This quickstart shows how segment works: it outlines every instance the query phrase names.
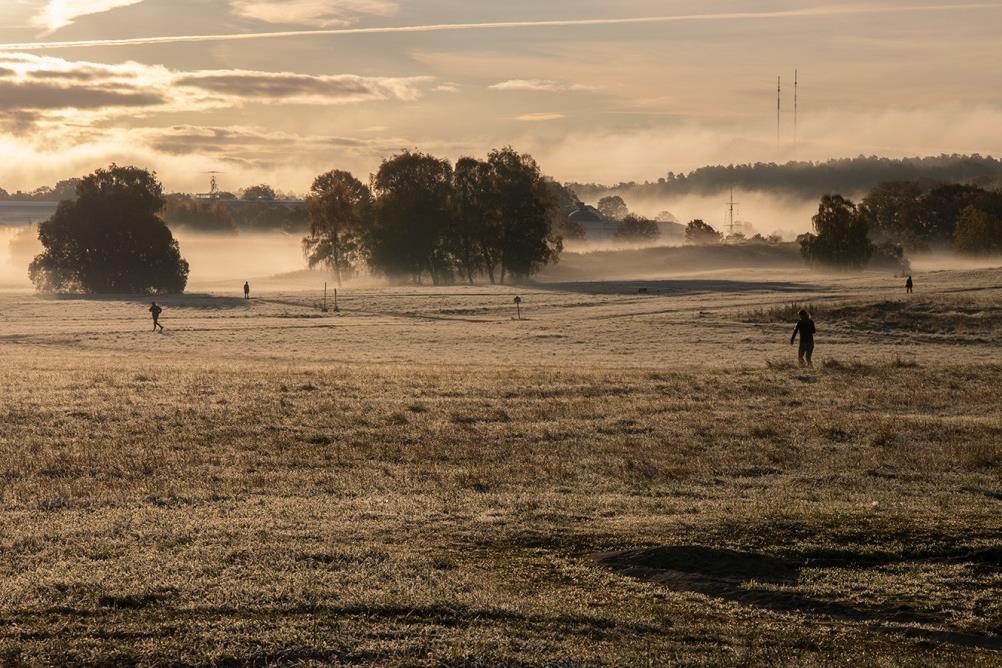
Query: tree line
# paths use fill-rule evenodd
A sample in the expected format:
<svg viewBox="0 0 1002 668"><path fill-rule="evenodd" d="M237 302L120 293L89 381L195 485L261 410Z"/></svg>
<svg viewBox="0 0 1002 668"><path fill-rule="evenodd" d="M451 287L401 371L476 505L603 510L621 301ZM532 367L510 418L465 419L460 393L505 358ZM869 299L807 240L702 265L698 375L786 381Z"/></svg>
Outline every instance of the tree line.
<svg viewBox="0 0 1002 668"><path fill-rule="evenodd" d="M1002 159L976 155L948 155L894 159L864 156L818 162L792 161L784 164L768 163L705 166L686 173L669 172L656 181L626 182L617 185L583 184L567 184L581 197L592 201L607 194L644 198L696 195L714 195L733 188L749 191L767 192L811 199L833 192L857 196L883 183L893 181L915 181L927 184L966 183L990 189L1002 187Z"/></svg>
<svg viewBox="0 0 1002 668"><path fill-rule="evenodd" d="M170 194L165 197L165 204L162 214L165 220L171 227L182 228L192 231L219 234L236 234L242 231L256 232L277 231L300 235L307 227L306 203L298 204L277 203L273 199L257 198L226 199L196 197L184 194Z"/></svg>
<svg viewBox="0 0 1002 668"><path fill-rule="evenodd" d="M364 268L395 281L421 282L427 279L436 285L460 281L471 283L484 276L492 283L527 278L546 265L557 260L562 249L562 238L555 225L554 212L558 207L552 185L533 158L508 147L492 151L484 160L466 156L455 163L423 153L406 151L383 162L366 185L348 171L334 170L317 176L307 198L309 231L303 242L309 266L330 268L339 282Z"/></svg>
<svg viewBox="0 0 1002 668"><path fill-rule="evenodd" d="M383 162L367 186L347 171L333 170L315 177L303 214L309 229L302 243L309 266L330 268L339 282L365 268L392 280L418 282L429 278L435 285L487 277L492 283L527 278L558 258L562 248L555 183L543 177L536 160L509 147L492 151L485 160L463 157L454 164L424 153L406 151ZM157 175L138 167L111 166L78 180L72 197L61 201L53 217L39 225L38 236L44 250L29 264L29 277L39 290L96 293L182 293L190 270L162 214L201 229L230 230L230 212L221 201L166 196ZM268 192L260 188L251 199L252 205L272 205Z"/></svg>
<svg viewBox="0 0 1002 668"><path fill-rule="evenodd" d="M909 251L952 250L962 254L983 255L1002 253L1002 191L985 189L975 185L955 184L934 186L914 181L896 181L879 185L864 197L859 206L859 215L866 219L872 237L877 241L894 243Z"/></svg>

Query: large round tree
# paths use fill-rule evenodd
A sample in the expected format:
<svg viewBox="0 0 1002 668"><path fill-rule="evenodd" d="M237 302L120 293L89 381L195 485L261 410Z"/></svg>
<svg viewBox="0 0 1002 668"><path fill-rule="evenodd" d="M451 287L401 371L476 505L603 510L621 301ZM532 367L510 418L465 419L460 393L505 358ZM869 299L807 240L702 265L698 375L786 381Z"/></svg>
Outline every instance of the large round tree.
<svg viewBox="0 0 1002 668"><path fill-rule="evenodd" d="M77 187L77 201L62 201L55 214L39 226L39 238L45 250L30 264L30 276L37 289L45 291L67 291L89 293L181 293L185 288L189 271L188 263L181 257L179 246L159 214L165 203L162 185L153 173L136 167L120 167L114 164L84 178Z"/></svg>

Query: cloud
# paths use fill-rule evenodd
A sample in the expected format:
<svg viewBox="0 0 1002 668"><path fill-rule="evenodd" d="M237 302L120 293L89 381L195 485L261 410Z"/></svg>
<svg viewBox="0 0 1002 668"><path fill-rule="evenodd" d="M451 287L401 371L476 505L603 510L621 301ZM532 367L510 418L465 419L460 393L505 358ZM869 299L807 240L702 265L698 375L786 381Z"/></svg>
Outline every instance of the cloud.
<svg viewBox="0 0 1002 668"><path fill-rule="evenodd" d="M0 50L17 50L21 51L97 47L154 45L161 44L233 41L300 37L443 32L478 30L506 30L633 25L722 21L739 22L790 19L824 19L842 16L931 13L989 10L1002 9L1002 2L983 2L979 3L952 3L933 5L888 6L866 5L823 6L788 10L667 15L638 17L589 19L571 19L430 24L403 26L370 27L242 33L154 36L135 38L12 43L0 44ZM277 0L272 4L286 6Z"/></svg>
<svg viewBox="0 0 1002 668"><path fill-rule="evenodd" d="M68 97L66 88L43 83L0 80L0 111L34 111L54 109L94 109L124 107L144 107L166 104L166 98L156 93L132 92L123 92L99 87L77 86L72 89L72 97Z"/></svg>
<svg viewBox="0 0 1002 668"><path fill-rule="evenodd" d="M488 87L495 90L512 91L553 92L592 91L597 89L594 87L551 80L531 79L513 79L494 84Z"/></svg>
<svg viewBox="0 0 1002 668"><path fill-rule="evenodd" d="M178 106L189 108L205 108L213 106L207 100L198 101L194 95L171 90L172 73L165 68L130 62L112 65L39 56L31 54L0 53L0 118L8 131L24 132L44 124L70 123L79 126L124 114L135 115L148 110Z"/></svg>
<svg viewBox="0 0 1002 668"><path fill-rule="evenodd" d="M234 13L243 17L271 23L313 25L325 27L350 25L358 15L390 16L397 12L399 8L396 2L388 0L231 0L230 4Z"/></svg>
<svg viewBox="0 0 1002 668"><path fill-rule="evenodd" d="M376 78L351 75L322 76L291 73L275 73L235 70L201 71L179 76L174 80L177 86L194 88L236 99L278 100L303 104L342 104L365 101L395 99L405 101L412 101L420 97L422 85L432 80L427 77L395 78Z"/></svg>
<svg viewBox="0 0 1002 668"><path fill-rule="evenodd" d="M461 88L459 84L451 82L446 82L436 86L432 89L434 92L451 93L455 93L459 92Z"/></svg>
<svg viewBox="0 0 1002 668"><path fill-rule="evenodd" d="M559 120L566 118L566 114L555 112L539 112L535 113L528 113L514 117L514 120L525 122L543 122Z"/></svg>
<svg viewBox="0 0 1002 668"><path fill-rule="evenodd" d="M211 70L180 72L161 66L130 62L113 65L14 53L0 53L0 120L8 131L24 131L41 124L71 123L78 126L118 117L170 112L197 112L267 102L314 105L334 105L386 100L414 101L435 81L429 77L387 78L347 75L308 75L285 72L265 72L245 70Z"/></svg>
<svg viewBox="0 0 1002 668"><path fill-rule="evenodd" d="M144 0L50 0L32 20L32 24L45 29L50 33L72 24L79 17L107 12L119 8L139 4Z"/></svg>
<svg viewBox="0 0 1002 668"><path fill-rule="evenodd" d="M207 127L188 125L178 125L165 128L139 128L125 131L132 142L148 146L156 151L171 155L200 155L249 165L270 166L288 161L291 155L295 160L312 163L320 159L329 159L335 149L349 149L356 155L376 156L395 151L410 142L399 138L363 138L340 136L301 135L250 126Z"/></svg>

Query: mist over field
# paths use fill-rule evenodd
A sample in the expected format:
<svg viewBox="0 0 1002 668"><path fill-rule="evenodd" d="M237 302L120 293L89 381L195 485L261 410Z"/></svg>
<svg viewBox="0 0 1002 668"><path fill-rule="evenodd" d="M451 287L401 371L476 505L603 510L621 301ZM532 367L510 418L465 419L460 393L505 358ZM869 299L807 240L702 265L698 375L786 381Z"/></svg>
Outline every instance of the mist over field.
<svg viewBox="0 0 1002 668"><path fill-rule="evenodd" d="M776 232L791 242L796 235L811 230L811 217L817 212L818 199L789 196L779 196L764 192L754 192L734 190L734 199L737 203L735 210L735 223L750 223L755 232L767 236ZM635 195L624 195L625 202L632 212L652 218L665 211L671 212L683 226L693 219L700 219L726 234L729 217L728 204L730 193L727 189L711 195L691 195L670 197ZM594 205L599 197L609 194L618 194L615 190L609 189L590 194L586 203Z"/></svg>
<svg viewBox="0 0 1002 668"><path fill-rule="evenodd" d="M195 232L182 229L175 231L183 256L191 266L190 283L194 286L231 282L236 290L246 280L305 270L301 236L284 233L243 232L230 235L218 235ZM26 239L22 228L0 226L0 286L7 287L31 288L28 276L28 265L36 254L42 251L42 245L32 238ZM12 249L11 242L20 234L19 243Z"/></svg>
<svg viewBox="0 0 1002 668"><path fill-rule="evenodd" d="M1002 139L1002 0L216 0L0 0L0 651L0 666L354 666L403 667L838 666L1002 666Z"/></svg>
<svg viewBox="0 0 1002 668"><path fill-rule="evenodd" d="M302 236L278 232L269 233L243 232L233 235L216 235L180 230L174 234L181 245L182 253L191 266L190 281L194 287L201 284L231 281L237 288L246 280L299 271L306 268L302 247Z"/></svg>

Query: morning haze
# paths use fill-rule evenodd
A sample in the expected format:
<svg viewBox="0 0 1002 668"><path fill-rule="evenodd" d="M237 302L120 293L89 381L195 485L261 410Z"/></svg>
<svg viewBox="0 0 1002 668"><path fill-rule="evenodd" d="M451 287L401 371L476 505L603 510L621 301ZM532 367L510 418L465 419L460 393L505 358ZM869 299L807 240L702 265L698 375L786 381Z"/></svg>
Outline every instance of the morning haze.
<svg viewBox="0 0 1002 668"><path fill-rule="evenodd" d="M0 548L0 663L188 665L997 665L1002 651L1000 344L1002 340L1002 147L1001 2L865 2L298 0L18 0L0 5L0 489L5 530Z"/></svg>

